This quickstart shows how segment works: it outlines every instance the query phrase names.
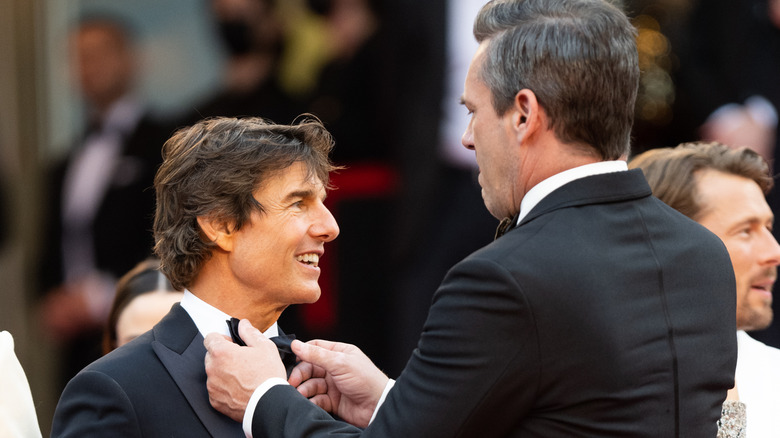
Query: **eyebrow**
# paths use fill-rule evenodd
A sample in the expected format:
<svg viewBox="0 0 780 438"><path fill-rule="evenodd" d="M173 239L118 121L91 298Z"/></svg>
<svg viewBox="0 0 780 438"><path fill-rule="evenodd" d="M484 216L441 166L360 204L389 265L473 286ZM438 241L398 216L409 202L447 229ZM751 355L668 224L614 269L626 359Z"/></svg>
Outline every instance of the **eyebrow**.
<svg viewBox="0 0 780 438"><path fill-rule="evenodd" d="M289 201L293 199L300 198L307 198L318 197L313 189L302 189L300 190L296 190L290 193L285 197L285 201ZM324 196L320 199L324 201L327 197L327 191L324 191Z"/></svg>
<svg viewBox="0 0 780 438"><path fill-rule="evenodd" d="M749 217L740 221L733 226L732 229L737 229L746 226L763 226L768 223L765 221L758 217ZM774 216L768 222L770 225L774 225Z"/></svg>

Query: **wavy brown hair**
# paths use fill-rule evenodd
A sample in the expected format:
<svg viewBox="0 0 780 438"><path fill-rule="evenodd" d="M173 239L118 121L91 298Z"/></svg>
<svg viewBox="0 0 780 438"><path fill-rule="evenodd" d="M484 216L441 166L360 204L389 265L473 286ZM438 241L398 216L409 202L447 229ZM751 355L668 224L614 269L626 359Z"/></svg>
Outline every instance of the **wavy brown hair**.
<svg viewBox="0 0 780 438"><path fill-rule="evenodd" d="M187 288L197 275L203 264L210 256L214 243L202 238L197 217L208 217L231 224L234 230L240 229L254 211L264 212L264 207L253 198L253 193L266 181L297 162L304 163L310 175L316 177L328 186L330 172L335 169L328 156L333 146L332 137L318 119L306 116L293 125L278 125L259 118L215 118L203 120L190 127L179 130L163 145L163 162L155 177L157 204L154 223L155 253L161 260L161 269L177 289Z"/></svg>
<svg viewBox="0 0 780 438"><path fill-rule="evenodd" d="M693 142L682 144L674 148L666 148L652 149L633 158L629 164L629 168L640 168L644 173L654 195L662 201L692 219L698 220L706 207L700 203L697 188L697 174L704 170L714 170L743 177L755 181L766 196L774 185L768 164L764 158L754 151L746 147L735 149L716 142Z"/></svg>

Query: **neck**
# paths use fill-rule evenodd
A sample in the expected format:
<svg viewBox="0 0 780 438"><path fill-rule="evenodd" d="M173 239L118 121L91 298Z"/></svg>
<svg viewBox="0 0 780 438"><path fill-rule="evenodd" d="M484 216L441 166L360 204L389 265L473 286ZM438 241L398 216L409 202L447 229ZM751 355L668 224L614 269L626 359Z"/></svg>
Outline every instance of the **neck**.
<svg viewBox="0 0 780 438"><path fill-rule="evenodd" d="M226 278L218 274L210 260L203 267L195 280L188 288L197 297L212 306L233 317L240 319L248 319L258 330L265 331L276 322L286 306L274 305L264 300L262 294L255 291L250 291L230 278Z"/></svg>
<svg viewBox="0 0 780 438"><path fill-rule="evenodd" d="M531 159L524 159L523 164L526 170L522 170L520 174L524 178L523 185L522 199L534 186L547 179L562 172L578 167L603 161L592 149L564 144L556 140L551 141L543 148L544 152L542 155L537 155L535 160Z"/></svg>

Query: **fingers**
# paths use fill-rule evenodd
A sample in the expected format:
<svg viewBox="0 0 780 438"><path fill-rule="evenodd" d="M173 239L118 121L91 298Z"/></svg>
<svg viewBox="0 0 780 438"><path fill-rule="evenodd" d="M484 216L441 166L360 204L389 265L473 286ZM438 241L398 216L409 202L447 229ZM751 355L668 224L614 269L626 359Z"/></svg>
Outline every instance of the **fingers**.
<svg viewBox="0 0 780 438"><path fill-rule="evenodd" d="M334 413L334 406L332 401L327 395L321 394L316 396L309 399L312 402L327 412Z"/></svg>
<svg viewBox="0 0 780 438"><path fill-rule="evenodd" d="M328 370L341 356L345 346L351 345L322 340L315 340L304 343L294 339L291 345L292 350L301 361L310 363L314 365Z"/></svg>
<svg viewBox="0 0 780 438"><path fill-rule="evenodd" d="M232 341L229 340L224 336L217 333L209 333L204 339L204 345L208 351L212 351L213 349L217 348L221 345L232 344Z"/></svg>
<svg viewBox="0 0 780 438"><path fill-rule="evenodd" d="M307 345L311 345L319 347L327 350L336 351L346 351L352 347L357 348L349 344L339 342L335 342L321 339L314 339L306 342ZM295 347L293 344L293 349L295 352Z"/></svg>
<svg viewBox="0 0 780 438"><path fill-rule="evenodd" d="M309 363L305 362L300 362L292 370L288 379L288 383L295 387L299 386L303 382L311 378L313 365Z"/></svg>
<svg viewBox="0 0 780 438"><path fill-rule="evenodd" d="M249 320L243 318L239 323L238 330L241 337L248 346L255 346L267 339L262 333L251 324Z"/></svg>
<svg viewBox="0 0 780 438"><path fill-rule="evenodd" d="M328 390L328 385L324 378L316 378L315 379L311 379L304 382L296 388L300 394L307 398L311 398L321 394L327 394Z"/></svg>

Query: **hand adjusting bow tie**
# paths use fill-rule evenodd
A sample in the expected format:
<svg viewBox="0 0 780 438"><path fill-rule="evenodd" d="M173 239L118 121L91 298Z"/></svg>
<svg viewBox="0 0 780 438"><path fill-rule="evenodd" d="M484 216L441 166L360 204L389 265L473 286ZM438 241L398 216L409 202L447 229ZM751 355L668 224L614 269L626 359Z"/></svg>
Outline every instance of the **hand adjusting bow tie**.
<svg viewBox="0 0 780 438"><path fill-rule="evenodd" d="M291 342L296 338L294 334L282 335L270 338L271 341L276 345L283 363L286 369L288 377L296 364L297 359L291 348ZM239 335L238 329L239 319L235 318L226 321L228 325L230 334L234 342L240 346L246 346L246 344Z"/></svg>

